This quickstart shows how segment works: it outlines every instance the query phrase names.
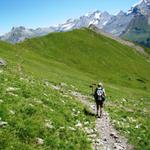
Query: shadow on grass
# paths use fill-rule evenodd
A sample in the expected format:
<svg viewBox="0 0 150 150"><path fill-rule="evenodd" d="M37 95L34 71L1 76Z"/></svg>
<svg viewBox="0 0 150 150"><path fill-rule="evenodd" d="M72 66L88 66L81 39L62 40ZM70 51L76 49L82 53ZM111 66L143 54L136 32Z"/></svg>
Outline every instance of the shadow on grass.
<svg viewBox="0 0 150 150"><path fill-rule="evenodd" d="M84 108L84 110L83 110L85 115L90 116L94 116L95 118L95 113L91 112L88 108Z"/></svg>

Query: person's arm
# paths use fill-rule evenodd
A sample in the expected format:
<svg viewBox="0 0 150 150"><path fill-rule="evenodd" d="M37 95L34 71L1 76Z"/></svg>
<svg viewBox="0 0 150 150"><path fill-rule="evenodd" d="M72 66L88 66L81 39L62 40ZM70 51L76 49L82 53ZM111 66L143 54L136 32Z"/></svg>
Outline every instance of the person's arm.
<svg viewBox="0 0 150 150"><path fill-rule="evenodd" d="M103 87L104 95L105 97L106 95L106 93L104 88Z"/></svg>

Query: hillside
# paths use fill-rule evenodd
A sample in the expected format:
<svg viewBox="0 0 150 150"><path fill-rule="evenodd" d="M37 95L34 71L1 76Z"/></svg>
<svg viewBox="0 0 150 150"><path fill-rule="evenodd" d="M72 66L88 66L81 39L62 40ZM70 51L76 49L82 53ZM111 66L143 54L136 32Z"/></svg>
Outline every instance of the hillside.
<svg viewBox="0 0 150 150"><path fill-rule="evenodd" d="M84 29L70 31L65 33L54 33L38 38L29 39L16 45L11 45L0 41L0 56L8 62L8 66L18 71L20 76L24 75L33 76L35 83L29 92L31 94L27 99L27 106L30 100L32 104L32 92L35 93L33 89L37 90L36 94L37 99L41 99L37 94L45 87L41 86L37 86L40 89L36 89L38 82L46 81L55 84L64 83L68 85L67 89L69 90L73 86L78 91L85 94L90 94L89 84L100 81L104 82L108 96L107 109L111 116L114 124L119 131L127 137L129 138L129 142L133 144L138 149L144 146L147 150L149 146L148 130L149 120L148 113L149 115L149 106L148 104L150 96L150 82L149 78L150 72L150 61L134 49L120 43L103 35L98 34L88 29L82 28ZM64 110L68 111L72 108L74 101L67 100L71 102L66 107L61 110L57 109L58 114ZM13 83L18 87L16 88L22 87L22 82L16 80L16 85L14 82L14 78L10 76L10 80L9 84ZM54 95L53 100L50 105L52 105L57 98L56 93L47 89L47 95L49 92L49 96ZM2 112L2 119L10 120L8 116L4 117L5 111L8 106L4 102L4 106ZM4 81L4 75L1 82L3 89L8 83ZM47 146L51 146L57 137L53 137L51 143L47 143ZM26 83L27 94L32 84ZM32 139L38 133L34 133L28 145L32 144ZM11 129L4 129L3 133L11 131L12 127ZM7 95L2 95L1 99L7 99ZM71 123L71 117L68 121L68 127ZM77 145L73 144L77 149L82 142ZM19 95L20 99L24 99L25 96ZM72 140L76 140L78 132ZM89 142L84 146L89 148ZM13 129L18 130L12 123ZM9 106L14 107L12 102ZM66 116L65 112L60 115ZM80 112L83 109L81 104ZM18 118L22 119L22 114ZM71 137L73 135L68 135L68 138ZM44 116L44 112L42 112L43 118ZM35 128L39 128L36 124ZM83 147L79 147L79 149L83 149ZM42 136L45 138L46 134ZM89 118L91 121L93 118ZM20 90L21 94L22 89ZM66 140L69 142L69 139ZM134 128L138 126L138 128ZM7 143L5 147L7 147Z"/></svg>
<svg viewBox="0 0 150 150"><path fill-rule="evenodd" d="M145 58L138 54L134 49L113 40L102 35L100 35L88 29L82 29L80 30L75 30L70 32L64 33L56 33L50 34L41 38L37 38L28 40L18 45L19 48L23 48L28 50L39 56L39 61L42 57L43 61L40 61L40 65L48 66L50 62L53 63L50 67L52 70L57 68L61 69L61 76L65 76L66 73L73 75L72 70L76 71L83 74L86 74L86 76L95 80L102 80L108 84L111 80L111 84L115 84L132 87L142 88L140 83L137 78L147 81L146 83L149 88L149 64L145 59ZM63 71L66 65L68 70L69 71ZM40 71L38 66L38 70L35 72L37 73ZM44 75L39 75L46 77L47 73ZM36 67L32 67L32 69L36 69ZM47 72L50 71L50 69L47 69ZM73 74L77 77L79 75ZM80 75L81 80L83 78ZM83 77L85 80L85 76ZM50 60L47 62L45 61Z"/></svg>

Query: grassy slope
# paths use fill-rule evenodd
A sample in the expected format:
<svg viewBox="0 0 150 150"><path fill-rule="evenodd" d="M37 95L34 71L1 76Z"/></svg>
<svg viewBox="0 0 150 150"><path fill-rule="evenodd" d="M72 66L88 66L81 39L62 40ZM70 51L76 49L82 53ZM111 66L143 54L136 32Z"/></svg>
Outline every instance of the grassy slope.
<svg viewBox="0 0 150 150"><path fill-rule="evenodd" d="M110 106L111 117L115 120L119 122L121 118L125 116L125 120L128 124L128 116L132 117L135 121L135 124L131 123L133 126L128 127L125 123L120 125L116 123L114 124L129 137L131 142L139 149L144 146L147 145L148 139L146 132L148 132L148 116L149 110L147 105L148 99L141 101L141 97L144 98L150 97L149 93L150 89L150 82L149 78L150 72L150 63L142 56L134 50L113 40L97 34L90 30L86 29L82 29L64 33L53 33L43 37L31 39L28 40L15 46L12 46L8 44L5 49L4 44L0 44L0 51L3 58L10 60L14 60L13 55L14 54L10 55L10 51L16 53L15 58L17 58L16 62L20 65L26 73L32 74L36 77L42 79L46 79L55 83L65 82L69 85L73 84L82 92L87 93L89 92L88 85L92 82L97 82L100 80L104 82L108 93L108 98L111 97L111 101L108 102L108 106ZM142 123L141 127L136 129L135 126ZM126 98L128 102L124 103L121 99ZM143 115L143 108L146 109ZM128 109L123 109L126 105ZM139 139L137 139L137 135L140 135ZM142 138L143 142L139 142ZM129 112L129 110L134 112L135 113ZM139 110L141 106L142 110ZM130 129L133 132L129 132Z"/></svg>
<svg viewBox="0 0 150 150"><path fill-rule="evenodd" d="M0 129L0 149L5 150L36 150L51 149L55 150L62 149L62 150L79 149L83 150L86 149L91 149L91 142L87 138L87 136L84 131L85 128L93 129L94 125L94 121L91 117L84 114L84 110L83 106L70 96L66 96L66 94L60 93L49 86L45 85L42 81L33 79L34 77L24 75L20 75L14 70L4 69L0 74L0 109L0 121L4 121L8 123L8 124ZM40 138L44 140L44 145L37 145L37 138ZM83 126L82 129L74 126L80 122Z"/></svg>
<svg viewBox="0 0 150 150"><path fill-rule="evenodd" d="M145 51L150 54L150 48L145 48Z"/></svg>
<svg viewBox="0 0 150 150"><path fill-rule="evenodd" d="M41 59L42 56L43 62L39 65L49 65L49 70L48 68L46 72L56 69L55 66L62 70L60 75L62 79L66 73L73 75L74 72L71 72L74 70L83 74L87 74L83 78L89 77L95 80L101 80L101 79L107 83L111 82L111 84L117 84L125 86L130 84L129 88L130 87L136 87L140 88L141 86L137 80L136 82L136 78L145 78L142 80L149 80L149 63L146 62L145 58L136 53L132 48L130 48L103 36L97 34L87 29L80 30L76 30L71 32L65 33L58 33L50 34L44 37L35 39L31 39L20 44L19 46L29 50L38 54ZM35 70L38 74L40 70L35 67ZM45 75L42 74L42 77L50 74L49 73ZM67 70L63 71L67 66ZM47 63L52 62L52 65ZM149 87L149 81L147 85ZM82 79L82 76L79 77ZM131 78L131 80L127 79ZM77 76L79 75L74 75Z"/></svg>

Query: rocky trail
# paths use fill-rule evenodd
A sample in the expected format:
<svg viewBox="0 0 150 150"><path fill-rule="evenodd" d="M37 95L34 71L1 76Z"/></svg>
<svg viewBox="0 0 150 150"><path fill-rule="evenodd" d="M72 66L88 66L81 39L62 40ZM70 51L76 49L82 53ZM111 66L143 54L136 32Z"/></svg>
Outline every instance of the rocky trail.
<svg viewBox="0 0 150 150"><path fill-rule="evenodd" d="M119 134L116 130L111 124L109 117L109 114L107 112L103 112L103 114L102 118L96 118L96 122L95 120L96 126L97 135L93 140L93 150L132 150L133 148L132 146L128 145L127 140L128 139L126 139L120 135ZM95 114L96 110L95 104L89 101L87 96L81 95L80 93L76 92L72 92L71 94L77 99L90 109L90 112L91 110L92 114Z"/></svg>
<svg viewBox="0 0 150 150"><path fill-rule="evenodd" d="M134 149L132 145L130 145L127 143L127 139L119 134L119 133L113 126L110 121L110 118L108 113L104 111L102 117L100 118L96 118L95 122L96 134L91 134L90 137L92 137L93 146L93 150L132 150ZM90 112L86 112L90 115L95 116L96 112L96 107L94 101L90 101L89 99L91 98L88 96L82 95L81 93L71 90L70 89L67 93L67 95L71 95L72 96L82 103L88 108ZM52 88L56 90L60 90L63 86L54 86L53 84L49 84Z"/></svg>

